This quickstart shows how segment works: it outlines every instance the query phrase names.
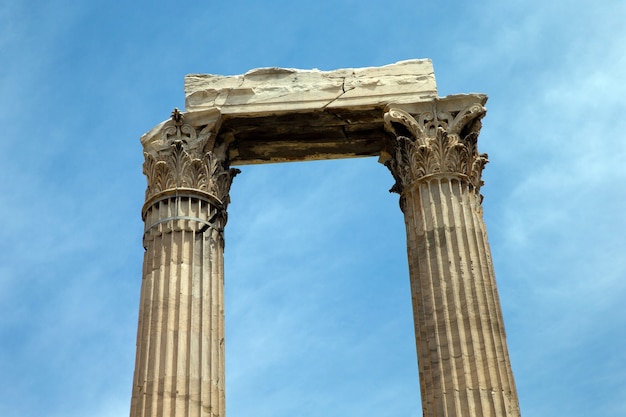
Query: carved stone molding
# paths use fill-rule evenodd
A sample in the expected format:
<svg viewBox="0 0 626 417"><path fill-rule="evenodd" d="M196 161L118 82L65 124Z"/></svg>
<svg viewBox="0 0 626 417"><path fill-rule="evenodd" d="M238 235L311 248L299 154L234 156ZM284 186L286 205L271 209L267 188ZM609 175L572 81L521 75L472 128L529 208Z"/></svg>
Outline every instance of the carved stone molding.
<svg viewBox="0 0 626 417"><path fill-rule="evenodd" d="M130 417L225 415L224 284L224 230L231 183L239 171L229 166L358 157L379 155L396 180L391 191L399 193L407 234L407 251L411 286L422 403L425 416L519 417L519 410L480 199L481 177L488 155L478 153L477 142L487 98L484 94L461 94L439 98L431 60L410 60L382 67L328 71L262 68L237 76L198 74L185 77L186 113L175 110L169 118L141 137L145 159L143 171L147 178L146 201L143 210L145 250Z"/></svg>
<svg viewBox="0 0 626 417"><path fill-rule="evenodd" d="M484 166L488 161L487 154L478 154L477 141L481 126L481 120L487 110L480 104L474 104L457 111L427 111L413 115L399 108L390 108L384 115L385 129L391 134L384 150L381 154L381 161L391 172L396 182L390 191L401 194L405 188L416 181L426 180L433 176L448 176L460 179L474 188L478 194L483 183L481 177Z"/></svg>
<svg viewBox="0 0 626 417"><path fill-rule="evenodd" d="M233 178L241 171L229 167L228 154L228 141L216 142L216 131L219 127L220 117L219 112L210 111L200 115L194 115L188 124L186 115L175 109L170 120L164 122L142 137L141 141L144 148L144 158L143 171L147 178L146 205L160 195L173 190L195 190L212 196L224 211L229 203L229 191Z"/></svg>

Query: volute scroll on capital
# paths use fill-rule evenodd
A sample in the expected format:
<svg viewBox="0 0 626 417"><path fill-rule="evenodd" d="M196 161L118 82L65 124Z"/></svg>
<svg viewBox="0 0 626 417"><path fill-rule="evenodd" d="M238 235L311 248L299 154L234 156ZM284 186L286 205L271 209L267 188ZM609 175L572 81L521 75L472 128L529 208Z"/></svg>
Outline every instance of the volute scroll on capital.
<svg viewBox="0 0 626 417"><path fill-rule="evenodd" d="M406 111L398 108L388 108L384 115L385 130L390 133L385 148L381 153L380 161L390 170L396 182L390 191L401 194L405 188L417 181L423 181L436 176L457 178L474 188L477 194L483 184L482 171L488 160L487 154L478 154L477 141L481 126L481 120L486 113L486 108L477 102L458 111L426 111L413 115Z"/></svg>
<svg viewBox="0 0 626 417"><path fill-rule="evenodd" d="M170 193L174 190L194 190L212 196L224 211L229 203L228 193L233 179L240 171L229 167L228 154L229 140L216 141L222 114L217 109L188 113L182 113L175 108L170 119L161 123L141 138L144 154L143 173L147 176L146 206L159 195Z"/></svg>

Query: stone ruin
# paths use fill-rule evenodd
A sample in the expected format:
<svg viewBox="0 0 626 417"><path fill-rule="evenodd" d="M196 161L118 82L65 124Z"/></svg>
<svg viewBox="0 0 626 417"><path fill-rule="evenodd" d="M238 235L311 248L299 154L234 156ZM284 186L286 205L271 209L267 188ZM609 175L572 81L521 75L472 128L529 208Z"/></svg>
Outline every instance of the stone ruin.
<svg viewBox="0 0 626 417"><path fill-rule="evenodd" d="M478 152L477 143L487 97L481 93L438 97L431 60L411 60L381 67L329 71L262 68L238 76L188 75L185 80L186 111L173 110L172 116L141 137L145 159L143 170L147 178L146 200L141 213L145 224L143 243L145 249L136 356L130 417L183 416L225 417L224 304L224 236L230 187L241 166L253 164L374 156L390 170L405 220L423 415L458 417L512 417L521 415L505 338L505 331L481 204L481 175L488 156Z"/></svg>

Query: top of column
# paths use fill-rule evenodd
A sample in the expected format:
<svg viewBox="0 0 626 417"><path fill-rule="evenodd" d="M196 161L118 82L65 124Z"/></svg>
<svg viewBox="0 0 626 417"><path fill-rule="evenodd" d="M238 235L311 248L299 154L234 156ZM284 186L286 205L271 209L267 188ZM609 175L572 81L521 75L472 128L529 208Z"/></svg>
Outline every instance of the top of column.
<svg viewBox="0 0 626 417"><path fill-rule="evenodd" d="M276 113L362 107L370 107L378 105L410 103L432 99L438 96L432 62L428 59L402 61L387 66L352 69L340 69L332 71L285 69L286 68L263 68L252 70L243 75L229 76L198 74L187 75L185 79L186 110L191 111L218 108L223 115L258 115L266 113Z"/></svg>
<svg viewBox="0 0 626 417"><path fill-rule="evenodd" d="M385 139L388 135L383 118L388 109L402 110L415 117L428 118L428 113L436 116L443 112L451 116L476 103L484 105L487 96L474 94L438 98L432 62L427 59L403 61L385 66L330 71L265 68L252 70L245 74L234 76L208 75L188 75L185 80L186 108L184 119L210 147L221 143L228 144L224 160L231 166L241 165L372 156L380 156L385 146ZM141 138L145 149L160 146L171 129L173 121L166 121L153 129Z"/></svg>

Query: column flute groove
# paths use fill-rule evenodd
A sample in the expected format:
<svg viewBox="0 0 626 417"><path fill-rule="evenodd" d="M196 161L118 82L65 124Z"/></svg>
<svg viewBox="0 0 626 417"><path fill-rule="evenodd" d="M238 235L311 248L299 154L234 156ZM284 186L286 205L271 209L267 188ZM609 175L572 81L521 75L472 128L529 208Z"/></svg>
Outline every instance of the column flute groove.
<svg viewBox="0 0 626 417"><path fill-rule="evenodd" d="M447 299L447 283L440 279L432 279L431 283L438 293L435 299L436 307L442 310L441 319L435 322L437 326L436 330L439 336L439 343L440 355L435 356L436 360L440 360L442 372L441 378L442 382L440 395L444 400L445 404L444 411L444 416L454 415L454 411L456 408L456 399L454 394L455 386L455 371L452 359L451 345L453 341L451 330L450 310L441 307L448 304ZM429 219L432 224L434 249L431 253L435 260L436 272L434 276L443 277L446 261L446 252L441 248L445 248L445 231L443 231L439 222L438 215L440 211L436 209L441 206L441 202L437 193L429 192L434 182L427 182L426 186L429 190L428 195L428 205Z"/></svg>
<svg viewBox="0 0 626 417"><path fill-rule="evenodd" d="M416 281L411 280L410 283L412 295L412 302L414 311L419 312L415 317L425 318L426 314L425 308L428 297L424 297L424 290L418 286ZM418 351L423 352L429 352L428 339L425 335L426 327L422 325L416 327L416 342ZM426 273L430 271L423 272L423 266L413 258L419 254L414 251L409 251L408 255L410 267L419 274ZM420 381L433 380L432 368L424 366L419 368L419 375ZM407 204L413 205L411 213L420 213L415 198L409 198ZM425 388L425 383L420 385L421 398L426 399ZM416 243L410 241L410 237L407 237L409 247L416 246ZM431 314L437 314L434 310L430 309Z"/></svg>
<svg viewBox="0 0 626 417"><path fill-rule="evenodd" d="M423 354L426 368L430 370L430 380L426 380L425 387L426 388L435 386L434 381L441 380L443 386L445 376L442 361L438 360L433 360L433 352L437 350L437 346L441 346L440 334L435 331L425 337L426 347ZM426 291L420 290L421 295L426 295L423 299L424 307L420 310L424 315L422 325L427 332L428 330L426 323L431 312L432 317L431 321L435 323L439 322L439 312L437 308L435 290L433 280L424 284L430 284L425 289ZM440 397L442 387L439 387L439 391L435 388L430 396L426 398L430 407L435 407L437 415L444 415L445 408L441 407L443 404L433 400ZM423 255L427 265L427 274L434 277L436 269L432 267L433 263L429 251L426 249L418 255ZM423 193L418 193L418 199L422 200L421 208L417 208L422 216L422 225L428 224L425 211L429 207L430 201L424 204L423 199L425 198ZM430 242L423 240L419 240L418 244L428 246ZM415 284L417 287L420 283L415 280Z"/></svg>
<svg viewBox="0 0 626 417"><path fill-rule="evenodd" d="M227 156L228 141L217 140L214 129L220 118L219 112L213 111L187 121L182 113L175 110L170 119L142 137L145 161L143 169L148 182L142 216L145 223L144 242L145 251L137 339L137 352L130 417L224 417L224 367L223 336L224 307L223 302L223 232L227 219L228 194L232 180L239 170L229 168Z"/></svg>
<svg viewBox="0 0 626 417"><path fill-rule="evenodd" d="M509 384L513 384L512 370L508 367L504 366L509 360L508 352L506 348L505 331L503 324L501 309L497 309L500 320L494 324L499 324L499 328L494 328L492 334L494 339L496 355L506 358L506 361L498 362L496 368L499 378ZM487 240L487 233L483 222L476 221L482 218L482 211L479 206L480 215L473 217L475 225L475 232L476 238L479 243L479 252L482 258L487 271L486 276L494 277L493 267L490 250ZM485 295L488 301L491 306L499 306L500 303L495 282L490 282ZM508 399L502 392L502 399L507 408Z"/></svg>
<svg viewBox="0 0 626 417"><path fill-rule="evenodd" d="M466 381L466 361L467 355L465 351L465 347L460 340L466 340L463 317L459 308L460 302L459 289L456 282L452 281L450 286L451 304L457 307L452 310L453 318L451 321L454 326L454 330L450 335L452 341L453 353L453 360L455 371L454 379L456 383L454 387L456 396L455 409L456 415L460 415L462 404L466 403L465 394L461 388L468 385ZM453 205L453 201L449 192L449 182L443 182L439 181L437 184L442 203L440 214L440 223L445 229L445 239L451 243L446 246L446 254L450 270L453 275L459 275L458 260L458 256L455 256L455 248L459 247L455 236L447 225L452 224L450 214Z"/></svg>
<svg viewBox="0 0 626 417"><path fill-rule="evenodd" d="M421 111L412 114L398 108L389 108L384 116L385 126L389 134L386 146L381 155L381 161L389 168L396 182L391 191L400 193L400 205L405 217L411 283L423 412L427 417L518 417L520 413L505 338L504 327L482 214L480 188L482 184L481 174L488 157L477 152L477 140L485 110L481 103L467 103L457 107L438 108L435 101Z"/></svg>
<svg viewBox="0 0 626 417"><path fill-rule="evenodd" d="M464 318L467 329L467 335L465 340L469 340L472 342L465 344L468 353L466 358L476 357L479 363L484 364L485 360L482 354L481 346L485 343L479 339L482 336L477 333L476 329L478 329L476 307L475 303L476 297L464 286L460 286L460 290L463 294L463 302L467 307L467 313ZM487 414L486 406L478 392L473 388L485 385L484 373L487 371L484 368L482 373L466 364L466 372L469 374L471 382L468 388L472 389L472 394L467 394L474 399L475 407L481 409L483 414ZM459 260L459 275L469 274L471 269L467 262L461 262L462 259L466 260L472 258L469 249L468 236L459 228L455 228L458 244L460 249ZM456 207L453 224L461 224L461 213L465 204L460 203L460 196L462 195L460 182L456 181L450 181L451 198L454 194L454 202L453 207ZM453 189L453 184L459 186Z"/></svg>
<svg viewBox="0 0 626 417"><path fill-rule="evenodd" d="M494 364L491 358L495 357L493 353L494 345L493 331L492 329L493 323L490 319L489 314L490 310L486 300L484 285L477 286L475 285L471 287L474 303L474 309L476 316L476 324L478 332L478 338L481 355L481 364L483 367L483 381L478 387L477 393L481 396L481 401L484 405L483 410L488 410L489 415L495 413L496 408L495 399L491 401L484 399L486 390L490 389L493 380L495 382L495 386L499 386L496 375L493 369ZM485 280L486 274L483 267L483 261L480 256L481 251L476 240L472 200L470 195L470 199L466 198L463 207L464 218L463 223L469 226L468 241L467 249L470 262L469 274L471 279L476 282L481 282ZM466 193L466 187L459 183L459 195L463 197Z"/></svg>

